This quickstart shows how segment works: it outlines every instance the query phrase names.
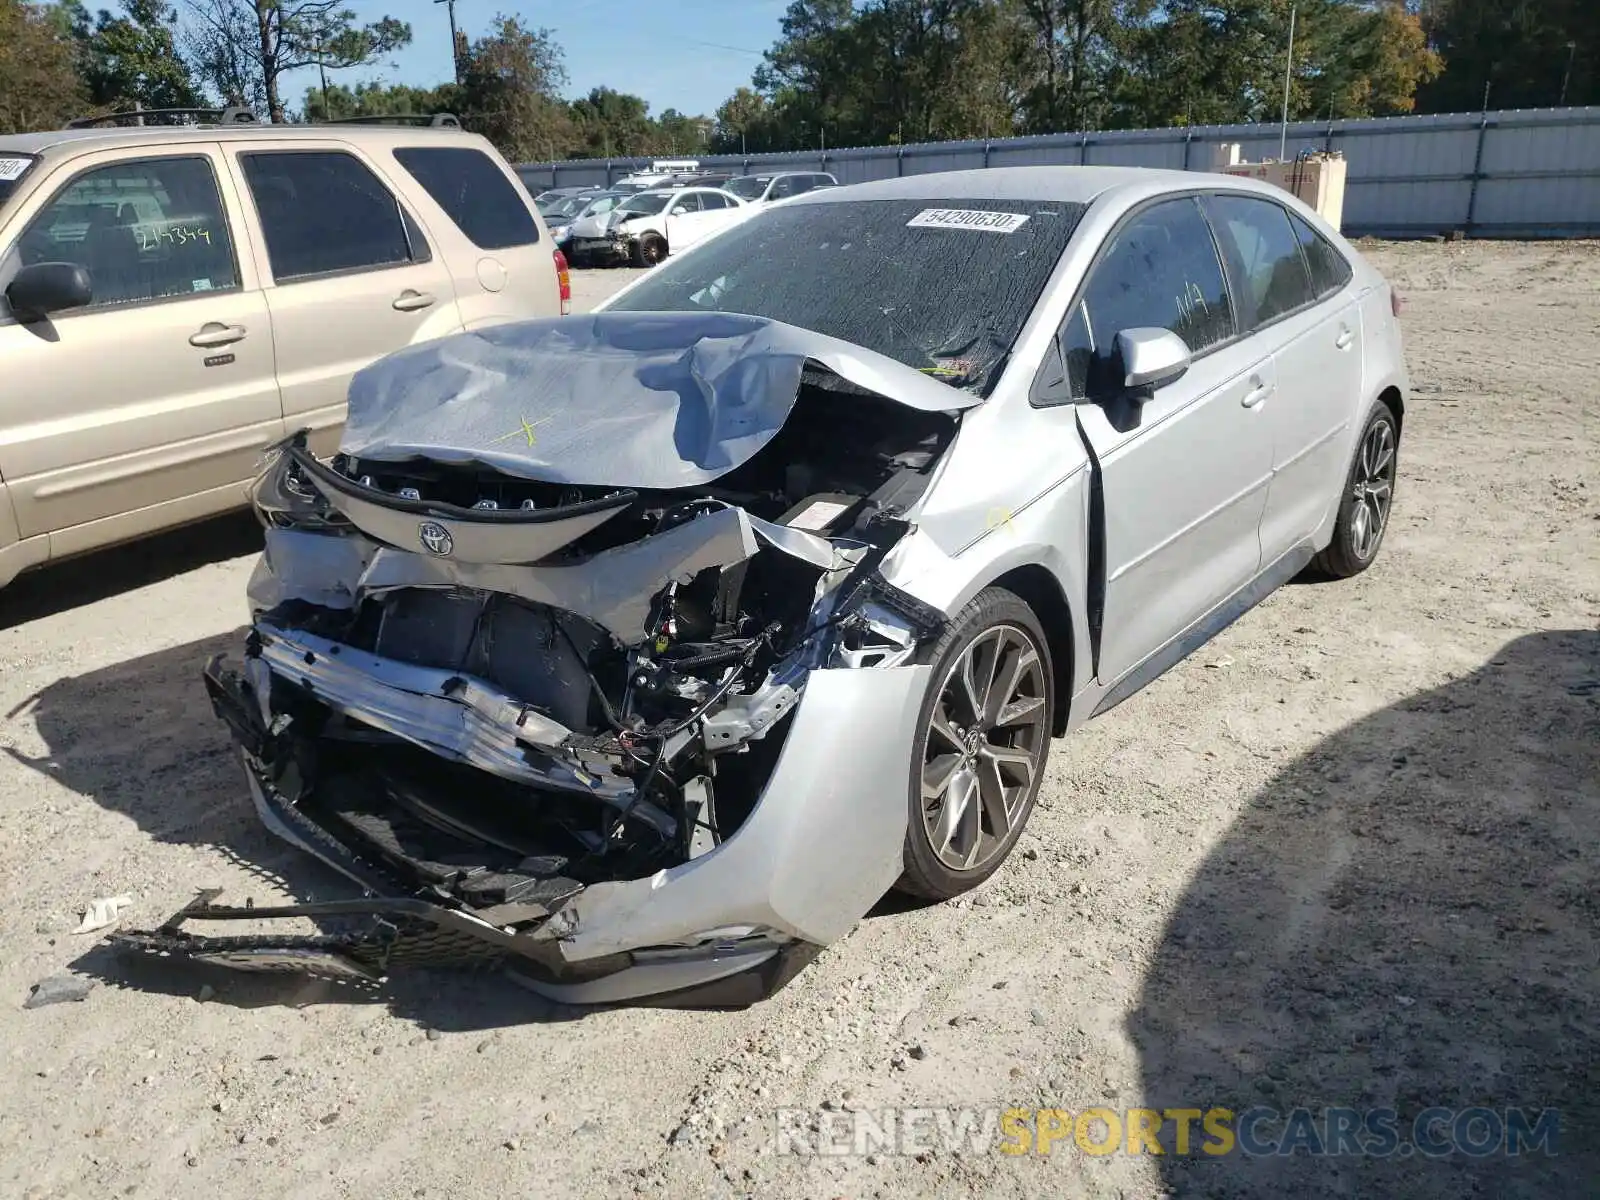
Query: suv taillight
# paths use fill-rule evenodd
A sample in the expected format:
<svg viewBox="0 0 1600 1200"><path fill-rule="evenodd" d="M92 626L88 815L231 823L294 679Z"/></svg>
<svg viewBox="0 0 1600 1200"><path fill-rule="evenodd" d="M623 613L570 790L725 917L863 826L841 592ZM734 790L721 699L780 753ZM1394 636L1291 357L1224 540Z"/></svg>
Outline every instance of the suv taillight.
<svg viewBox="0 0 1600 1200"><path fill-rule="evenodd" d="M553 251L553 258L559 287L560 305L560 311L563 316L570 314L572 297L570 272L568 263L563 253L558 249Z"/></svg>

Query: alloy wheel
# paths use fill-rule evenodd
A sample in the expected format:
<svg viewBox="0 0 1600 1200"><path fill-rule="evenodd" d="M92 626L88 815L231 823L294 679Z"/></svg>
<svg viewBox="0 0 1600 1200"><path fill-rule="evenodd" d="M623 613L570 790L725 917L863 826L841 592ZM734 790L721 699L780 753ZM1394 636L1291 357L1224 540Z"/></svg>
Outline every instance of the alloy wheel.
<svg viewBox="0 0 1600 1200"><path fill-rule="evenodd" d="M1368 430L1358 456L1352 487L1352 498L1356 505L1350 516L1351 548L1357 557L1364 561L1374 554L1381 539L1390 510L1396 467L1394 428L1388 420L1373 422Z"/></svg>
<svg viewBox="0 0 1600 1200"><path fill-rule="evenodd" d="M1009 837L1027 802L1048 749L1045 664L1030 634L1013 624L1000 624L985 630L954 659L941 682L924 742L921 789L923 820L930 847L945 866L957 871L972 871L987 865L1009 842Z"/></svg>

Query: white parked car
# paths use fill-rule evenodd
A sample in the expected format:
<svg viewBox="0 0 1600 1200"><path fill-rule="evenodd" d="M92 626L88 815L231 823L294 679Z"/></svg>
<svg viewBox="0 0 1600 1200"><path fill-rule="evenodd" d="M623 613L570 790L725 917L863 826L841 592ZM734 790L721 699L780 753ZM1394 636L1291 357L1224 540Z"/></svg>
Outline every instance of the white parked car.
<svg viewBox="0 0 1600 1200"><path fill-rule="evenodd" d="M733 178L722 187L751 204L762 204L785 199L818 189L838 186L838 180L831 174L819 172L772 172Z"/></svg>
<svg viewBox="0 0 1600 1200"><path fill-rule="evenodd" d="M735 224L750 214L751 207L735 195L716 187L648 190L623 201L606 213L587 216L573 222L567 235L571 259L577 264L622 260L638 266L653 266L671 253L683 250Z"/></svg>

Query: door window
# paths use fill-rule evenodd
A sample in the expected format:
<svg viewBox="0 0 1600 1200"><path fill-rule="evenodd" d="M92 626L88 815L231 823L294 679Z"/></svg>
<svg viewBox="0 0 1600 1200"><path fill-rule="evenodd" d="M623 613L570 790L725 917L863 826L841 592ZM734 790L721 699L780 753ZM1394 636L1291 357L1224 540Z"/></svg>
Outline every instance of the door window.
<svg viewBox="0 0 1600 1200"><path fill-rule="evenodd" d="M283 282L343 272L376 269L430 260L419 230L388 189L371 170L353 156L343 152L285 151L241 154L244 173L259 213L275 280Z"/></svg>
<svg viewBox="0 0 1600 1200"><path fill-rule="evenodd" d="M1307 269L1286 210L1271 201L1238 195L1209 196L1206 203L1237 288L1241 322L1245 329L1254 330L1312 301L1313 295Z"/></svg>
<svg viewBox="0 0 1600 1200"><path fill-rule="evenodd" d="M1181 336L1194 355L1234 336L1235 328L1223 273L1209 229L1194 199L1188 198L1159 204L1137 214L1109 243L1063 333L1063 352L1076 395L1095 399L1121 393L1115 350L1116 333L1133 328L1164 328Z"/></svg>
<svg viewBox="0 0 1600 1200"><path fill-rule="evenodd" d="M729 198L713 193L703 193L700 198L705 211L721 210L729 206Z"/></svg>
<svg viewBox="0 0 1600 1200"><path fill-rule="evenodd" d="M1344 256L1302 219L1291 213L1291 222L1309 267L1313 288L1319 300L1346 285L1352 277L1352 270Z"/></svg>
<svg viewBox="0 0 1600 1200"><path fill-rule="evenodd" d="M702 211L701 197L697 192L679 196L672 207L671 215L684 215L696 213Z"/></svg>
<svg viewBox="0 0 1600 1200"><path fill-rule="evenodd" d="M495 163L484 152L468 147L419 147L398 149L393 153L402 166L416 179L478 249L495 250L537 243L539 230L525 202Z"/></svg>
<svg viewBox="0 0 1600 1200"><path fill-rule="evenodd" d="M770 200L778 200L798 194L798 190L796 186L796 176L786 176L778 179L773 185L770 196Z"/></svg>
<svg viewBox="0 0 1600 1200"><path fill-rule="evenodd" d="M229 230L210 160L196 156L124 161L86 171L69 182L31 222L18 241L15 267L45 262L71 262L86 268L90 276L94 307L134 304L205 292L237 289L239 281Z"/></svg>

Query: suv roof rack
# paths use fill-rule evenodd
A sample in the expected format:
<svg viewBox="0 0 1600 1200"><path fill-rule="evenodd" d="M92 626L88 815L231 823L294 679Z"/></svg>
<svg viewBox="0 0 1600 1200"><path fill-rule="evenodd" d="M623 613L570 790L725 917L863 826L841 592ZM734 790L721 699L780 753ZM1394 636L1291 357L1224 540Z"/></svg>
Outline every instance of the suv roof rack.
<svg viewBox="0 0 1600 1200"><path fill-rule="evenodd" d="M76 118L67 123L68 129L89 128L105 124L161 125L179 123L167 119L181 116L207 118L197 124L212 123L226 125L259 123L254 110L241 106L229 106L222 108L148 108L124 110L106 114Z"/></svg>
<svg viewBox="0 0 1600 1200"><path fill-rule="evenodd" d="M462 128L460 119L453 114L445 112L430 114L390 114L368 115L333 119L317 123L338 125L345 124L409 124L418 123L437 128Z"/></svg>

